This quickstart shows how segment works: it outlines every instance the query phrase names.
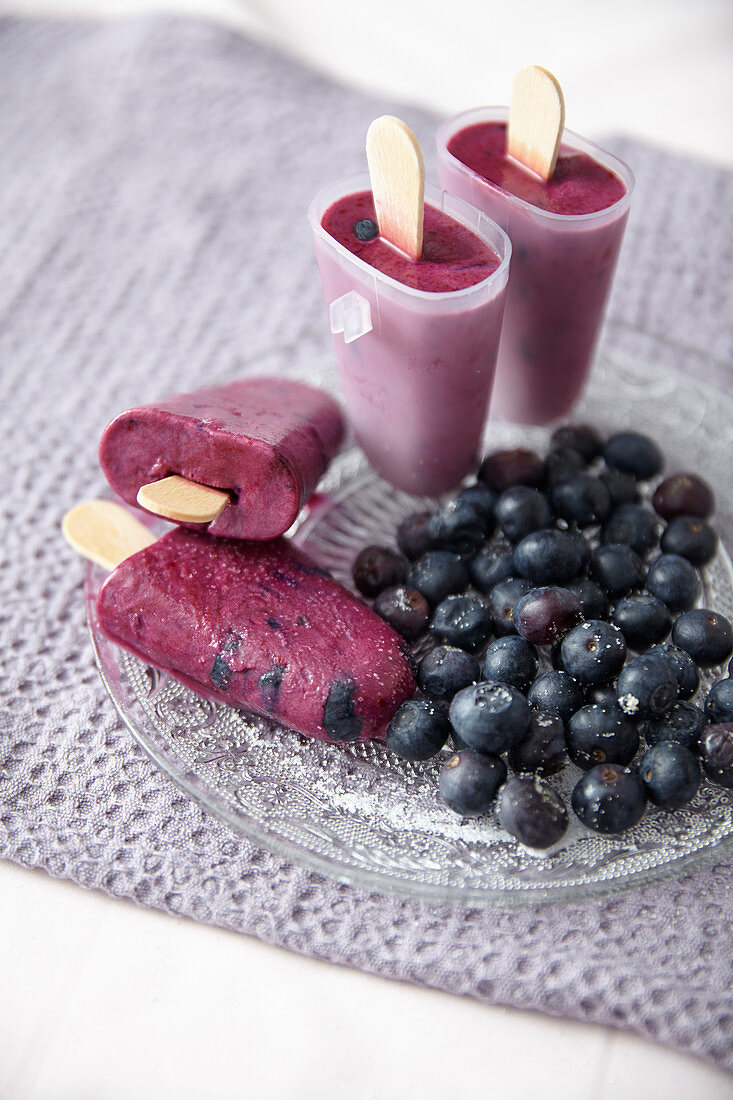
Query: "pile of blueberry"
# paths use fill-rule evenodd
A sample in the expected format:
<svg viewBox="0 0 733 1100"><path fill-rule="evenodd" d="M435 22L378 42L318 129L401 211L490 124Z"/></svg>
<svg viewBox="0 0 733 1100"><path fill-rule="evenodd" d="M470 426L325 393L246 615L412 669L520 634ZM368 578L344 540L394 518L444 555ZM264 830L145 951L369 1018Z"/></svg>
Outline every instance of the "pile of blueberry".
<svg viewBox="0 0 733 1100"><path fill-rule="evenodd" d="M546 459L525 448L490 453L481 464L476 481L436 511L409 515L396 530L400 551L368 545L353 564L354 583L382 617L423 653L416 670L420 693L400 707L387 730L386 746L404 760L426 760L442 751L451 738L454 750L443 763L438 786L444 803L463 817L477 817L494 806L501 826L528 847L547 850L568 828L568 809L548 781L571 761L584 772L572 791L572 809L583 824L599 833L616 834L639 823L648 801L671 812L693 800L703 773L712 781L733 788L733 660L705 697L697 697L701 673L727 662L733 650L733 631L726 617L698 605L703 590L698 570L716 555L718 539L708 520L715 507L711 489L692 473L671 475L654 486L664 462L654 441L635 432L621 432L604 441L594 428L565 426L554 432Z"/></svg>

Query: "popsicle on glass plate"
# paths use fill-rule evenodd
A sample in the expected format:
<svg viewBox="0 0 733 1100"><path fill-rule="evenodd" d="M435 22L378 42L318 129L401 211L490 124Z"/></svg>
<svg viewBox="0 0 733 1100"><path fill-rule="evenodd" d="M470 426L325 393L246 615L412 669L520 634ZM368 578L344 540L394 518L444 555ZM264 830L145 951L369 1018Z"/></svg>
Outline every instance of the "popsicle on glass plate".
<svg viewBox="0 0 733 1100"><path fill-rule="evenodd" d="M205 533L176 527L158 540L125 509L108 501L90 501L77 506L64 519L64 535L78 552L112 570L99 591L96 604L99 627L107 638L206 697L263 714L306 736L340 743L383 737L396 708L416 691L412 660L407 644L386 622L321 569L308 555L284 538L265 543L215 538Z"/></svg>
<svg viewBox="0 0 733 1100"><path fill-rule="evenodd" d="M305 384L285 379L262 377L244 379L175 396L119 414L105 429L99 447L99 461L110 485L126 502L180 523L194 524L216 536L264 540L282 535L292 524L342 443L345 425L338 404L327 393Z"/></svg>

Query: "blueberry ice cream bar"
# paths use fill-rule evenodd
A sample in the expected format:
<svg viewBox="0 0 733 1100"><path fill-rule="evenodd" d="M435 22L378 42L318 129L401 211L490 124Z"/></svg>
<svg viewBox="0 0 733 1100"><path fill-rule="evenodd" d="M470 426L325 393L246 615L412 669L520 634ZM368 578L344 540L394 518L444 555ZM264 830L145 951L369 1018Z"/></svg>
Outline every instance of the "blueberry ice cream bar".
<svg viewBox="0 0 733 1100"><path fill-rule="evenodd" d="M338 404L327 394L306 384L282 379L264 377L245 379L172 397L119 414L105 429L99 447L99 460L110 485L127 503L222 537L266 540L284 534L308 499L343 441L344 423Z"/></svg>
<svg viewBox="0 0 733 1100"><path fill-rule="evenodd" d="M337 742L382 739L395 710L416 691L411 659L405 643L393 629L319 567L304 552L285 539L261 542L214 538L204 533L177 527L156 541L144 532L137 551L118 563L100 589L96 604L99 627L106 637L204 696L268 716L308 737ZM89 557L84 537L75 537L73 512L64 526L69 541ZM113 565L115 552L95 559ZM78 508L94 508L99 501ZM101 501L107 509L117 507Z"/></svg>

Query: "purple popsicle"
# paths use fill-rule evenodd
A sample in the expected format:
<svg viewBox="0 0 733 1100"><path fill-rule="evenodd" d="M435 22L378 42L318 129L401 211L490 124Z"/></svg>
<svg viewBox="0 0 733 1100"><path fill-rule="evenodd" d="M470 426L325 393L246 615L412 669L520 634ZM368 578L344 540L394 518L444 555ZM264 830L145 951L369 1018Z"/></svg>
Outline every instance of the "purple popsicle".
<svg viewBox="0 0 733 1100"><path fill-rule="evenodd" d="M346 407L356 439L379 474L401 489L417 495L437 495L455 487L476 464L492 386L503 311L510 247L502 231L474 210L446 195L426 187L422 257L413 262L376 234L375 209L365 174L328 185L312 202L309 214L324 295L330 318ZM334 310L356 302L368 313L369 321L356 336L334 326ZM363 240L356 230L371 222L374 232Z"/></svg>
<svg viewBox="0 0 733 1100"><path fill-rule="evenodd" d="M230 493L230 501L206 529L217 536L263 540L277 537L286 531L312 493L343 440L344 422L338 405L328 394L302 383L276 378L250 378L171 397L121 414L107 426L100 442L99 461L112 488L127 502L136 506L139 488L172 475Z"/></svg>
<svg viewBox="0 0 733 1100"><path fill-rule="evenodd" d="M325 231L341 245L368 264L401 283L419 290L438 293L465 289L484 280L500 266L500 257L480 238L440 210L426 204L424 211L423 251L419 260L415 261L396 249L378 234L363 241L355 231L355 226L370 222L376 227L374 200L370 191L362 191L342 198L330 206L324 215L321 223Z"/></svg>
<svg viewBox="0 0 733 1100"><path fill-rule="evenodd" d="M446 189L472 203L505 228L512 242L513 255L491 409L492 417L540 425L567 414L580 395L587 380L627 220L634 179L627 165L566 129L554 173L549 180L540 180L505 155L507 111L500 108L479 108L443 124L438 135L440 181Z"/></svg>
<svg viewBox="0 0 733 1100"><path fill-rule="evenodd" d="M377 615L321 570L306 554L282 538L269 543L213 538L203 533L178 528L122 562L107 578L97 597L98 624L108 638L207 697L269 716L307 736L330 741L381 739L396 708L416 691L411 659L404 641Z"/></svg>

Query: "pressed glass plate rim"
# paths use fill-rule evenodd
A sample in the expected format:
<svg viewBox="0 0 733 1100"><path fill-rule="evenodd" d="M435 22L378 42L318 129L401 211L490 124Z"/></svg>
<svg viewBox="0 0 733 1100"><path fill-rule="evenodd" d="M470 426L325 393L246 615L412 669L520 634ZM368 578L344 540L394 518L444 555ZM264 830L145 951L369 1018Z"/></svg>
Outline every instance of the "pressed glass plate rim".
<svg viewBox="0 0 733 1100"><path fill-rule="evenodd" d="M235 811L220 793L199 775L193 774L173 753L160 750L147 731L141 730L127 713L121 691L106 673L94 630L95 614L93 595L95 587L95 567L88 566L86 588L87 612L95 658L103 684L122 720L138 743L150 757L188 796L249 840L282 858L300 864L310 871L340 880L361 889L392 893L402 897L439 904L502 906L549 904L600 896L650 885L708 865L733 853L733 834L722 839L711 838L693 851L622 877L606 878L579 883L565 882L557 886L524 882L499 888L446 885L421 880L390 872L385 866L377 870L351 867L334 856L322 854L276 834L246 812ZM318 516L305 518L297 533L299 538L305 537L319 522ZM733 404L723 393L696 382L696 390L709 389L711 398ZM368 481L373 478L367 467L349 484L351 493L358 487L359 480ZM722 559L730 582L733 574L727 553L723 552ZM690 380L686 375L670 370L670 374L689 384ZM693 349L682 349L707 359L704 354ZM629 357L627 352L619 353L610 348L605 352ZM673 348L675 343L666 339L662 342ZM649 334L639 333L648 339Z"/></svg>

